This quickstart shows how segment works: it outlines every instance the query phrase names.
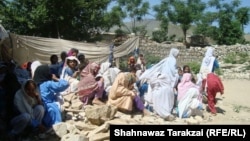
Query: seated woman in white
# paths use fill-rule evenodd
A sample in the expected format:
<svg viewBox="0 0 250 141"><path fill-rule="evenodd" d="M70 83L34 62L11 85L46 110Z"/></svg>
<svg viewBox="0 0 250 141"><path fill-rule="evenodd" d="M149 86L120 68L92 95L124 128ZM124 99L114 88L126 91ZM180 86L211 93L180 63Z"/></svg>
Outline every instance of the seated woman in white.
<svg viewBox="0 0 250 141"><path fill-rule="evenodd" d="M145 102L152 106L153 111L165 120L170 121L174 120L174 116L172 114L171 115L174 104L174 92L171 86L171 84L170 77L166 74L155 73L149 81L149 87L148 92L145 96Z"/></svg>

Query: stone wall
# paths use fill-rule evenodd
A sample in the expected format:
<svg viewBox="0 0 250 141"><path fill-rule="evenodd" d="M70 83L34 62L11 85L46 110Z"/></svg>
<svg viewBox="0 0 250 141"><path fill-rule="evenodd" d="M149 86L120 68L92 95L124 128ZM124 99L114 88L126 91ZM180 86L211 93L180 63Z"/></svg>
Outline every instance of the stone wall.
<svg viewBox="0 0 250 141"><path fill-rule="evenodd" d="M140 52L146 55L148 54L157 56L161 58L162 59L168 56L169 52L171 48L176 48L180 50L179 57L178 55L177 62L178 66L184 66L182 65L187 64L190 62L194 62L201 63L202 60L206 51L206 47L202 48L203 47L191 47L188 49L181 43L161 44L147 40L141 40L140 43ZM232 52L246 52L250 55L250 45L245 45L237 44L235 45L227 46L223 45L219 46L213 46L215 49L215 55L219 57L218 58L219 61L222 74L221 77L223 79L246 79L250 80L250 70L243 69L245 68L245 67L250 65L250 62L246 62L242 64L226 64L223 62L223 58L228 54Z"/></svg>
<svg viewBox="0 0 250 141"><path fill-rule="evenodd" d="M144 54L149 54L149 53L159 57L163 59L163 58L167 57L171 48L176 48L180 50L180 52L177 61L178 61L178 65L181 65L186 64L190 62L201 62L204 55L206 51L206 47L203 48L199 47L191 47L188 49L181 43L162 44L158 43L148 40L141 40L140 43L140 52ZM234 45L228 46L223 45L219 46L213 46L215 49L215 55L218 56L219 61L222 61L224 56L232 52L248 52L250 55L250 45L245 45L238 44Z"/></svg>

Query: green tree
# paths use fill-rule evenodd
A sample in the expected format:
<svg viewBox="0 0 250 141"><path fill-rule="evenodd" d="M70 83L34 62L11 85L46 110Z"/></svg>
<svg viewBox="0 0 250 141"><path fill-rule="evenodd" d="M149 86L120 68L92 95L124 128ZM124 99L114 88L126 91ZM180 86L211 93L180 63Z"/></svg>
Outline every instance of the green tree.
<svg viewBox="0 0 250 141"><path fill-rule="evenodd" d="M236 18L241 24L241 28L244 33L244 25L247 25L248 24L250 19L249 15L250 9L249 7L242 7L238 9L235 14Z"/></svg>
<svg viewBox="0 0 250 141"><path fill-rule="evenodd" d="M214 7L218 10L216 11L215 12L217 17L214 20L218 22L218 26L217 30L214 31L218 32L215 34L213 34L217 36L212 36L213 39L217 41L218 44L223 44L230 45L238 43L243 43L244 41L242 28L241 30L241 21L238 21L236 17L236 11L240 4L240 0L234 0L230 2L232 3L223 3L219 0L211 0L208 2L209 6Z"/></svg>
<svg viewBox="0 0 250 141"><path fill-rule="evenodd" d="M109 24L107 26L107 31L109 31L109 29L115 25L119 27L120 28L124 25L123 23L123 19L126 18L126 14L122 11L121 7L117 6L114 6L109 13L106 13L104 18L105 22L105 23Z"/></svg>
<svg viewBox="0 0 250 141"><path fill-rule="evenodd" d="M137 28L136 22L138 21L142 21L144 16L148 14L148 11L150 7L149 2L145 2L142 0L135 0L131 1L125 0L117 0L117 3L120 8L121 6L122 14L123 12L126 16L124 17L128 18L126 17L130 18L132 26L131 24L132 33L133 32L135 33L139 30L137 29L141 29L142 28ZM131 32L131 31L128 27L127 29Z"/></svg>
<svg viewBox="0 0 250 141"><path fill-rule="evenodd" d="M160 25L160 29L156 31L153 31L152 36L153 36L153 40L160 43L161 42L166 41L168 38L168 30L169 20L167 16L166 15L168 14L164 13L168 10L168 6L167 5L162 3L161 5L157 5L153 7L154 11L157 11L156 18L157 20L161 21Z"/></svg>
<svg viewBox="0 0 250 141"><path fill-rule="evenodd" d="M195 23L195 21L199 20L202 13L206 7L206 4L204 3L200 0L189 0L185 1L181 0L162 0L160 6L155 6L154 9L157 13L157 18L158 16L161 21L168 21L165 19L170 19L168 20L175 24L179 24L183 32L184 37L184 41L186 44L186 37L187 31L191 26L191 25Z"/></svg>
<svg viewBox="0 0 250 141"><path fill-rule="evenodd" d="M215 21L217 17L217 13L211 12L206 12L196 24L197 25L195 29L194 28L194 33L197 34L206 35L204 36L211 37L216 37L218 36L217 27L213 25L212 25L214 21Z"/></svg>
<svg viewBox="0 0 250 141"><path fill-rule="evenodd" d="M0 1L0 20L4 18L4 12L5 8L4 10L6 3L5 5L5 0L1 0L3 1Z"/></svg>
<svg viewBox="0 0 250 141"><path fill-rule="evenodd" d="M111 0L93 0L91 1L79 0L22 0L13 0L8 2L4 9L4 13L1 11L0 15L5 15L2 19L4 27L17 34L27 35L56 38L62 38L72 40L90 40L104 30L109 29L112 25L118 23L109 23L108 16L107 7Z"/></svg>

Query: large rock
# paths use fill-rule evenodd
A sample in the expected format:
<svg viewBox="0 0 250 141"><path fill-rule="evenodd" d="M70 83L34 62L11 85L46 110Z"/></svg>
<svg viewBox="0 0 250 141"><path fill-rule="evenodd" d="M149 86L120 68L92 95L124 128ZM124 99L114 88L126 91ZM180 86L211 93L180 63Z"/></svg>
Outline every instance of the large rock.
<svg viewBox="0 0 250 141"><path fill-rule="evenodd" d="M64 137L62 136L68 133L68 132L66 123L62 123L64 122L53 125L53 128L57 136L59 136L60 138Z"/></svg>
<svg viewBox="0 0 250 141"><path fill-rule="evenodd" d="M90 106L86 107L85 112L87 118L92 124L97 125L101 125L106 121L113 119L117 111L117 108L109 105L103 105L99 106L95 105L96 106Z"/></svg>

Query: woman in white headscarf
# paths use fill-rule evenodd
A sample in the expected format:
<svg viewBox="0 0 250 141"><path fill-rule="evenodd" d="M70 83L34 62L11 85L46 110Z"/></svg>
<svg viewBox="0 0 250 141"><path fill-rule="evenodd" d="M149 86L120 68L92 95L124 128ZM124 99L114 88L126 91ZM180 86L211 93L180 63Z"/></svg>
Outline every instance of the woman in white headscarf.
<svg viewBox="0 0 250 141"><path fill-rule="evenodd" d="M174 89L177 83L178 79L178 74L176 57L178 56L179 52L179 50L173 47L170 51L169 56L162 60L158 63L153 66L149 69L148 69L141 75L139 79L141 80L145 79L149 82L149 86L147 94L145 94L145 98L146 104L149 103L152 107L155 112L159 115L166 120L173 120L174 118L171 113L174 105Z"/></svg>
<svg viewBox="0 0 250 141"><path fill-rule="evenodd" d="M197 77L198 79L197 83L200 87L201 85L202 78L203 79L205 79L208 73L211 73L215 71L215 69L218 69L219 68L219 64L217 60L214 56L213 54L214 52L214 48L210 47L208 47L204 57L202 61L202 62L199 73Z"/></svg>
<svg viewBox="0 0 250 141"><path fill-rule="evenodd" d="M140 80L144 78L150 78L153 73L159 72L161 74L166 74L168 75L171 82L171 86L173 89L176 85L178 80L179 75L178 77L177 63L176 58L178 56L179 52L179 50L175 48L172 48L170 51L169 56L162 60L158 63L153 66L149 69L148 69L140 76Z"/></svg>

